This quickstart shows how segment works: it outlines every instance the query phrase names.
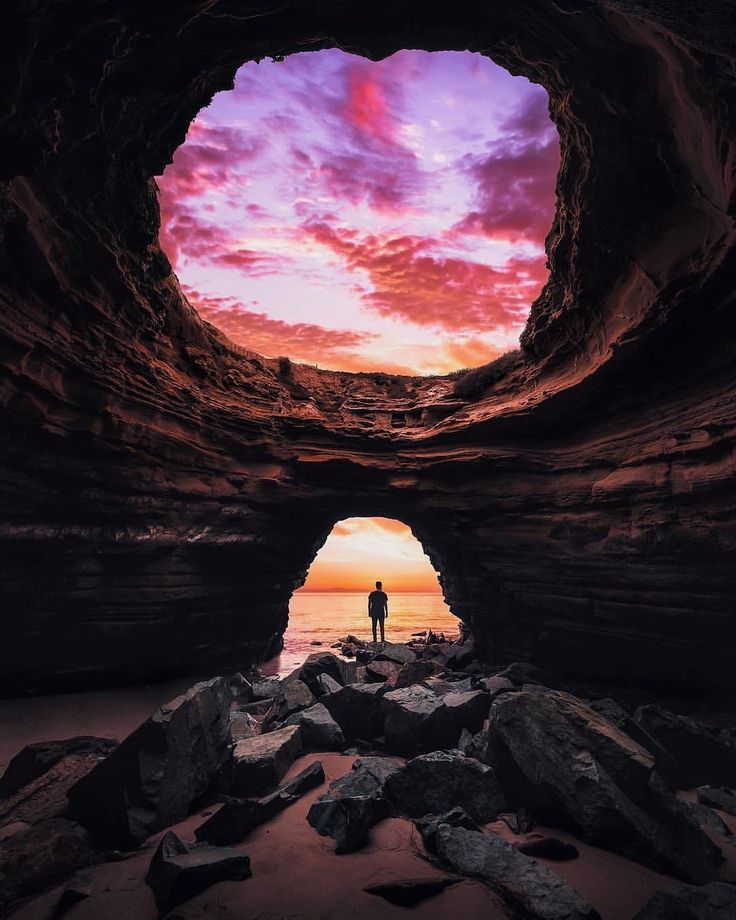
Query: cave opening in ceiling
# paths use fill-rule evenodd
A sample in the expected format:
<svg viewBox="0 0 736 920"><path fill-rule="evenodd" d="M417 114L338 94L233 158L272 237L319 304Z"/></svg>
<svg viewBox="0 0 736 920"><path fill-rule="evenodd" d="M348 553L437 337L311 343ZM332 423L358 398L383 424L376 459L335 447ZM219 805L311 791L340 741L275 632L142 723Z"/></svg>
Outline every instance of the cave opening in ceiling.
<svg viewBox="0 0 736 920"><path fill-rule="evenodd" d="M377 62L334 49L290 55L282 61L247 62L238 71L233 90L219 93L198 115L159 182L162 214L161 242L192 305L236 343L271 357L281 356L335 370L437 375L487 362L516 347L531 306L547 278L544 240L553 220L559 147L544 88L502 69L480 53L403 51Z"/></svg>
<svg viewBox="0 0 736 920"><path fill-rule="evenodd" d="M386 622L386 640L393 642L409 641L414 633L428 630L454 636L458 634L458 619L448 609L441 590L438 574L420 542L407 525L397 519L380 517L351 517L337 522L310 566L305 584L292 595L289 607L289 624L284 637L284 650L271 668L286 672L299 664L305 656L319 647L329 648L343 638L352 635L367 641L371 635L371 621L368 615L368 595L379 580L388 596L388 618Z"/></svg>

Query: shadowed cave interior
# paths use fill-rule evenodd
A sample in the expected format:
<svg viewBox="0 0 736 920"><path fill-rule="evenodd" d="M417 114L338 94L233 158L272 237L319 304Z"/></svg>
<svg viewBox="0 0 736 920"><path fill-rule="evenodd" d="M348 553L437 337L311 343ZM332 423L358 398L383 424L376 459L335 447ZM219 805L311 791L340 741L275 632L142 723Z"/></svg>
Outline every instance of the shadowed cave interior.
<svg viewBox="0 0 736 920"><path fill-rule="evenodd" d="M579 704L530 690L523 676L564 675L565 687L623 687L633 707L645 692L733 707L736 426L734 164L736 156L736 23L728 2L684 5L650 0L522 0L508 4L321 3L259 4L190 0L171 7L32 0L14 12L4 33L0 162L0 371L4 429L0 452L2 626L0 693L4 697L127 686L136 693L154 682L244 672L279 649L290 599L337 520L362 516L395 518L409 525L439 573L445 601L471 633L477 670L462 677L471 695L510 662L513 690L493 703L504 746L492 756L510 811L533 799L540 821L559 827L559 800L509 782L514 726L562 716L580 729ZM550 279L533 306L517 352L458 377L411 377L326 371L262 356L232 342L193 310L158 243L160 219L156 183L197 113L246 61L335 47L376 60L403 49L480 51L511 72L544 85L561 144L556 213L546 244ZM612 848L673 879L699 885L719 878L714 854L643 775L654 761L586 716L595 756L615 773L610 736L626 749L625 796L683 831L681 858L648 840L625 850L577 814L572 822L589 845ZM125 846L184 819L204 790L194 783L169 811L146 798L128 811L146 783L140 778L105 819L91 812L85 789L108 795L110 776L144 740L131 735L76 794L74 815L107 846ZM718 767L705 775L676 765L675 789L731 783L733 729L720 722ZM457 872L465 865L458 839L475 831L442 825L434 842ZM216 681L190 704L198 714L217 712L227 685ZM564 916L629 920L633 902L609 912L578 906ZM198 778L213 776L209 741L197 740ZM100 720L85 716L76 734L105 734ZM329 779L343 772L344 753L327 755ZM655 880L638 875L630 890L657 891ZM477 882L465 881L462 898L486 897ZM156 916L150 892L141 916Z"/></svg>

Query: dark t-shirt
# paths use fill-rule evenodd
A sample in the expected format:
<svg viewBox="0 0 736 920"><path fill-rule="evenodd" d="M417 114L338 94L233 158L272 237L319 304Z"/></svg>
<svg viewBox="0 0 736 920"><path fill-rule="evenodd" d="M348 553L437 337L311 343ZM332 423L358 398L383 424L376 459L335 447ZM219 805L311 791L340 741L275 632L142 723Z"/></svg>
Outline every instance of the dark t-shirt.
<svg viewBox="0 0 736 920"><path fill-rule="evenodd" d="M369 595L369 616L381 617L385 615L387 602L387 594L381 590L374 590Z"/></svg>

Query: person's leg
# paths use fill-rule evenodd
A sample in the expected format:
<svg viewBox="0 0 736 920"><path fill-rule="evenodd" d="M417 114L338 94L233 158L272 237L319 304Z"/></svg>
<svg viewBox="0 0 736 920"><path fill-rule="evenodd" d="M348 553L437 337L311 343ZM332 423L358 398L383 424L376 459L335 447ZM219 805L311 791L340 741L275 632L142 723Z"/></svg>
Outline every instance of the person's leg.
<svg viewBox="0 0 736 920"><path fill-rule="evenodd" d="M377 619L374 617L371 618L372 625L373 643L375 644L377 640Z"/></svg>
<svg viewBox="0 0 736 920"><path fill-rule="evenodd" d="M380 624L381 644L385 643L385 629L384 625L385 621L383 617L381 617L380 620Z"/></svg>

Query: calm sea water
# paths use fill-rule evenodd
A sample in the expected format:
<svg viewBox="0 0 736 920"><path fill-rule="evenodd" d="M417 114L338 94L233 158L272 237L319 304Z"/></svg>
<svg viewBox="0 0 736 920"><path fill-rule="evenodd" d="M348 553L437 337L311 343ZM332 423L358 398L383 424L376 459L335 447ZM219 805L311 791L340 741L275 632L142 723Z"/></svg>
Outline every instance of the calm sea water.
<svg viewBox="0 0 736 920"><path fill-rule="evenodd" d="M261 666L266 673L284 675L296 668L310 654L321 649L312 642L320 641L323 649L329 650L332 643L350 633L361 639L372 640L371 621L367 614L367 594L333 592L327 593L307 592L295 594L291 599L289 625L284 637L284 648L282 653ZM418 594L389 594L389 616L385 624L387 641L400 642L410 640L412 633L429 629L454 636L458 634L458 620L448 609L441 594Z"/></svg>

